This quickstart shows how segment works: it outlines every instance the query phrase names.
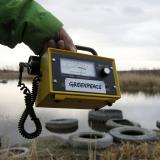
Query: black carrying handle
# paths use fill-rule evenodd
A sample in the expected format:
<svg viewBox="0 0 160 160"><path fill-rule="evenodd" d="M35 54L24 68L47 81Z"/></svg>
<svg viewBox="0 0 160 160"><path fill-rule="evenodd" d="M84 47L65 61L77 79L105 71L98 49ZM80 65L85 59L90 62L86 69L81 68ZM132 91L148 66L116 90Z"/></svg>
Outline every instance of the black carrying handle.
<svg viewBox="0 0 160 160"><path fill-rule="evenodd" d="M91 52L93 55L97 55L98 56L97 52L92 48L78 45L75 45L78 51L79 50Z"/></svg>

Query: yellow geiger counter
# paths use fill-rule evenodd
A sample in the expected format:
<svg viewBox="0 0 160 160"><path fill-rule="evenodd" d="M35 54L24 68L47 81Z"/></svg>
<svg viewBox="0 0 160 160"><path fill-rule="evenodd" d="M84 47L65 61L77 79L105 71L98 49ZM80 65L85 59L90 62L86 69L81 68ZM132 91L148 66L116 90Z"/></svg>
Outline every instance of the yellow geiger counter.
<svg viewBox="0 0 160 160"><path fill-rule="evenodd" d="M28 63L21 63L22 68L25 66L28 68L28 73L34 75L38 75L38 82L32 83L37 85L35 90L33 89L31 96L31 102L33 105L35 99L35 105L38 107L63 108L86 109L98 109L107 105L111 106L121 96L120 91L119 83L115 64L115 60L111 58L101 57L97 55L96 51L91 48L80 46L76 46L78 50L88 51L92 53L93 55L81 53L75 53L70 51L52 48L50 48L41 56L30 56ZM22 69L20 71L19 86L21 86ZM33 96L36 94L38 96Z"/></svg>
<svg viewBox="0 0 160 160"><path fill-rule="evenodd" d="M50 48L41 58L40 71L42 75L40 80L39 89L36 101L36 106L39 107L67 108L89 109L100 108L106 105L110 105L120 98L120 90L119 85L115 63L114 59L108 58L100 57L96 55L91 55L79 53L74 53L70 51L55 49Z"/></svg>

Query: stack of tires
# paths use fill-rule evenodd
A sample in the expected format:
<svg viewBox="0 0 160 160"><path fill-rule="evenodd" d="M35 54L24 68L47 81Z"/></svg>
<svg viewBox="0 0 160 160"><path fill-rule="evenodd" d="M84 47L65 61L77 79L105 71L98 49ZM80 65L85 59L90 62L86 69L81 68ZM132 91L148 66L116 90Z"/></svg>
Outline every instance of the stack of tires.
<svg viewBox="0 0 160 160"><path fill-rule="evenodd" d="M119 142L123 141L132 142L143 142L157 140L157 137L155 132L142 128L140 128L140 124L131 121L126 119L123 119L123 115L121 110L114 109L111 109L107 110L89 111L88 118L89 126L96 131L88 132L80 132L73 134L69 136L69 143L73 148L77 148L86 149L90 147L96 147L96 149L101 149L105 148L109 146L114 142ZM46 128L50 131L56 133L70 133L75 132L78 128L78 120L74 119L55 119L57 120L52 120L46 123Z"/></svg>
<svg viewBox="0 0 160 160"><path fill-rule="evenodd" d="M91 147L95 147L95 143L96 145L96 149L101 149L105 148L111 144L113 143L113 137L109 134L102 133L98 132L79 132L74 134L70 136L69 137L69 143L73 148L88 149L89 145ZM51 120L47 122L46 123L46 129L50 131L50 132L57 133L70 133L75 132L78 128L78 120L76 119L54 119L56 120Z"/></svg>
<svg viewBox="0 0 160 160"><path fill-rule="evenodd" d="M118 121L118 119L121 120L123 119L123 115L121 110L113 109L109 109L111 110L101 110L95 111L93 110L89 112L88 117L88 122L90 127L94 130L98 131L107 132L111 129L109 125L110 125L109 123L106 127L106 123L111 120L117 119Z"/></svg>
<svg viewBox="0 0 160 160"><path fill-rule="evenodd" d="M92 111L89 112L89 126L94 130L108 132L113 137L113 141L118 142L124 141L135 142L141 142L152 141L157 140L157 136L155 132L153 131L142 128L140 128L141 126L137 122L133 122L127 119L123 119L123 115L121 110L111 109L110 110L106 110Z"/></svg>

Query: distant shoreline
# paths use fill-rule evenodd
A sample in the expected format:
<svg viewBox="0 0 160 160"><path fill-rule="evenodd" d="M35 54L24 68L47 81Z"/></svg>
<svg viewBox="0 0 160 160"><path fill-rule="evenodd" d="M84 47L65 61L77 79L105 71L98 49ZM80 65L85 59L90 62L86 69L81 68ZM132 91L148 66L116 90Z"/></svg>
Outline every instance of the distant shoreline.
<svg viewBox="0 0 160 160"><path fill-rule="evenodd" d="M132 93L143 92L147 94L160 94L160 70L135 70L131 71L122 71L118 72L119 78L121 89L122 92L127 92Z"/></svg>
<svg viewBox="0 0 160 160"><path fill-rule="evenodd" d="M11 80L18 79L19 75L19 71L9 70L0 70L0 80ZM23 74L23 78L26 79L31 79L32 76L30 76L26 73L28 72L24 72Z"/></svg>
<svg viewBox="0 0 160 160"><path fill-rule="evenodd" d="M126 92L132 93L143 92L149 94L160 94L160 70L133 70L129 71L118 71L118 75L120 83L121 90L123 93ZM18 71L6 70L0 70L0 80L13 80L18 79L19 74ZM27 80L31 80L33 76L29 76L25 71L23 74L23 79Z"/></svg>

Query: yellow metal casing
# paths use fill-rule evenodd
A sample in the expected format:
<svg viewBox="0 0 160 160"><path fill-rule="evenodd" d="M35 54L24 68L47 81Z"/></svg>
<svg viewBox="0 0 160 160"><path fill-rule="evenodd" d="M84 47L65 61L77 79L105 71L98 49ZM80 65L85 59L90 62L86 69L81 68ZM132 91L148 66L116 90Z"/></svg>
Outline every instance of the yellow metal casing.
<svg viewBox="0 0 160 160"><path fill-rule="evenodd" d="M113 103L118 99L121 97L120 89L119 84L118 77L115 64L115 60L114 59L91 55L80 53L74 53L70 51L63 50L51 48L49 48L47 52L41 57L41 66L40 64L41 75L38 93L36 100L36 106L39 107L63 108L87 109L89 109L100 108ZM53 55L57 53L63 57L64 56L70 56L81 59L82 58L90 59L96 61L109 61L107 60L111 61L112 65L113 74L115 83L116 93L115 95L106 94L92 93L79 92L69 91L63 91L55 90L53 85L54 83L53 63L55 63L52 58Z"/></svg>

